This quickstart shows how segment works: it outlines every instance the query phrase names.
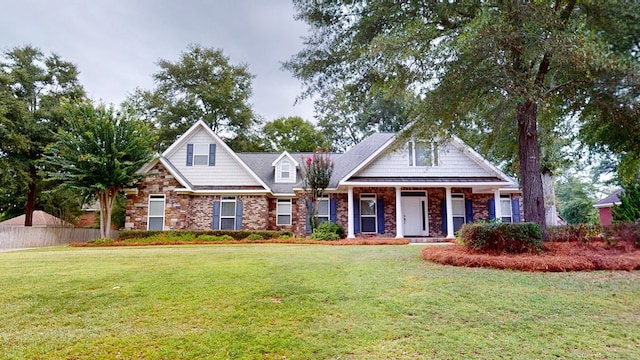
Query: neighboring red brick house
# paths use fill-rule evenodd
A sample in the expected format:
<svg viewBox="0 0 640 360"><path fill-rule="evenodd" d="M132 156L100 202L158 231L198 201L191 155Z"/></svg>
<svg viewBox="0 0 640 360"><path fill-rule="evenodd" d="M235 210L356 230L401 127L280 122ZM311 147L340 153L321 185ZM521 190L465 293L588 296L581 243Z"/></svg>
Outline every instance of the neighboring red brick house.
<svg viewBox="0 0 640 360"><path fill-rule="evenodd" d="M457 138L439 145L417 139L400 144L393 133L378 133L372 135L343 154L330 154L334 164L334 172L324 200L320 203L319 217L342 225L350 238L358 236L402 237L454 237L454 232L467 222L500 218L508 222L523 221L518 184ZM289 229L302 237L308 230L304 200L300 198L301 166L303 157L310 154L288 153L234 153L204 122L199 121L165 151L139 170L151 174L127 190L126 229L238 229L261 230Z"/></svg>
<svg viewBox="0 0 640 360"><path fill-rule="evenodd" d="M611 211L614 205L620 205L619 195L622 193L623 189L619 189L614 192L606 197L596 202L593 206L598 209L599 214L600 224L603 226L611 225L612 221L612 215Z"/></svg>

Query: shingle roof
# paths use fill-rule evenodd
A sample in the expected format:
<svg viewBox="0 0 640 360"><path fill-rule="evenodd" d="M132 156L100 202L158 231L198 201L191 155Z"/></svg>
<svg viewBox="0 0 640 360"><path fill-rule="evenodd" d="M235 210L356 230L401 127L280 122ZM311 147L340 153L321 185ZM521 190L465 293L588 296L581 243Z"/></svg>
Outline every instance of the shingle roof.
<svg viewBox="0 0 640 360"><path fill-rule="evenodd" d="M335 159L334 166L334 172L329 187L333 188L337 187L338 183L348 174L386 144L389 140L393 138L395 134L391 133L375 133L354 146L341 156Z"/></svg>
<svg viewBox="0 0 640 360"><path fill-rule="evenodd" d="M612 207L615 203L620 203L619 196L623 191L623 189L619 189L614 192L606 197L594 203L594 207Z"/></svg>
<svg viewBox="0 0 640 360"><path fill-rule="evenodd" d="M73 227L73 225L63 220L45 212L40 210L34 210L32 216L32 226L37 227ZM0 221L0 225L7 226L24 226L26 216L24 214L1 222Z"/></svg>

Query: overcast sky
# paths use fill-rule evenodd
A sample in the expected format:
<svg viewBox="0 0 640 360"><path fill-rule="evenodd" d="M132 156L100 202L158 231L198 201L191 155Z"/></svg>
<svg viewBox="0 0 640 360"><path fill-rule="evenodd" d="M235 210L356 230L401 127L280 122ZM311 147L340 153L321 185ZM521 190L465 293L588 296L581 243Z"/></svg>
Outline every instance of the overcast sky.
<svg viewBox="0 0 640 360"><path fill-rule="evenodd" d="M313 119L312 101L306 101L294 106L294 101L301 91L301 83L288 72L281 69L281 63L300 50L307 31L306 23L293 20L294 10L290 0L43 0L0 0L0 49L4 50L28 44L38 47L46 54L54 52L77 65L80 71L79 79L92 99L118 104L137 87L148 89L153 88L152 73L158 72L158 59L176 61L189 44L199 44L205 47L220 48L233 65L247 64L250 72L255 76L251 101L254 111L269 121L281 116L301 116L308 121Z"/></svg>

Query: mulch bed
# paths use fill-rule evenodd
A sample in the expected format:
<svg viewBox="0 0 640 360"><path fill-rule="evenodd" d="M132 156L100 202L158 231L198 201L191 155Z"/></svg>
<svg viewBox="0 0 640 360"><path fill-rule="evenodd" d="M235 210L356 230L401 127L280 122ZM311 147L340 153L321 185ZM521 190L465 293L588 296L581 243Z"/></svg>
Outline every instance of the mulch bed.
<svg viewBox="0 0 640 360"><path fill-rule="evenodd" d="M448 265L471 267L484 267L500 269L509 269L534 272L557 272L603 270L640 270L640 250L632 245L621 245L609 247L603 242L592 242L585 244L574 242L550 242L544 244L544 250L538 254L529 253L521 254L509 254L505 253L491 254L474 252L461 245L456 244L448 246L427 247L422 250L421 256L426 260Z"/></svg>

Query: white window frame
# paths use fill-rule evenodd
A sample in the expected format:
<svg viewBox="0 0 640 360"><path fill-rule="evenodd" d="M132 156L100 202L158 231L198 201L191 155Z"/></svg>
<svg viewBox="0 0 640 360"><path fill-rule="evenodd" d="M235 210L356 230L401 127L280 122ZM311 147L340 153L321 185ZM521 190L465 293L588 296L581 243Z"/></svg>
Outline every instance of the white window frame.
<svg viewBox="0 0 640 360"><path fill-rule="evenodd" d="M409 166L414 167L426 167L439 166L438 146L433 142L420 142L413 140L409 142ZM425 149L425 152L429 151L427 162L426 164L422 164L418 163L419 148Z"/></svg>
<svg viewBox="0 0 640 360"><path fill-rule="evenodd" d="M277 199L276 202L276 225L280 226L285 225L291 225L292 223L292 200L290 199ZM290 206L289 207L289 211L288 212L282 211L281 206L281 204ZM288 216L288 222L280 222L280 217L283 216Z"/></svg>
<svg viewBox="0 0 640 360"><path fill-rule="evenodd" d="M220 200L220 213L219 226L221 230L236 230L236 224L237 218L236 220L237 201L236 196L222 196ZM223 212L224 204L233 203L233 215L223 215L224 211ZM231 229L225 229L223 226L223 219L233 219L233 225Z"/></svg>
<svg viewBox="0 0 640 360"><path fill-rule="evenodd" d="M160 218L162 219L162 228L159 230L164 230L165 219L166 205L166 196L163 194L150 194L148 199L147 230L153 230L150 227L151 222L151 218L155 219ZM161 216L157 215L151 215L151 204L156 202L160 203L161 201L163 210ZM154 231L158 229L153 229Z"/></svg>
<svg viewBox="0 0 640 360"><path fill-rule="evenodd" d="M507 194L501 194L500 197L500 201L499 205L501 208L501 218L502 222L508 223L512 223L513 221L513 213L512 208L511 195ZM505 210L502 206L503 202L508 202L508 212L507 214ZM504 220L507 219L509 220Z"/></svg>
<svg viewBox="0 0 640 360"><path fill-rule="evenodd" d="M463 224L467 223L466 222L466 203L464 194L453 194L451 195L452 199L452 218L460 218L460 216L463 220ZM462 204L462 214L457 213L459 214L454 213L453 209L455 208L453 205L454 202L461 202Z"/></svg>
<svg viewBox="0 0 640 360"><path fill-rule="evenodd" d="M377 195L368 193L361 194L359 199L360 203L360 229L361 233L377 233L378 225L377 221L378 219L377 213L379 210L377 207ZM363 214L362 208L363 210L362 201L370 201L373 200L374 208L373 214ZM374 218L374 227L373 231L365 231L363 225L363 218Z"/></svg>
<svg viewBox="0 0 640 360"><path fill-rule="evenodd" d="M209 166L209 154L210 144L206 143L193 143L193 149L192 162L193 166ZM200 163L203 159L205 163ZM196 161L197 158L200 161Z"/></svg>
<svg viewBox="0 0 640 360"><path fill-rule="evenodd" d="M331 209L330 211L330 206L331 204L328 195L323 195L323 196L317 199L316 202L317 212L318 224L320 224L327 221L331 221L330 215ZM326 205L326 213L320 213L320 203L325 201Z"/></svg>
<svg viewBox="0 0 640 360"><path fill-rule="evenodd" d="M290 162L288 159L284 159L281 161L281 165L280 167L281 169L280 174L282 179L290 179L291 174L290 167ZM285 175L286 173L286 177Z"/></svg>

